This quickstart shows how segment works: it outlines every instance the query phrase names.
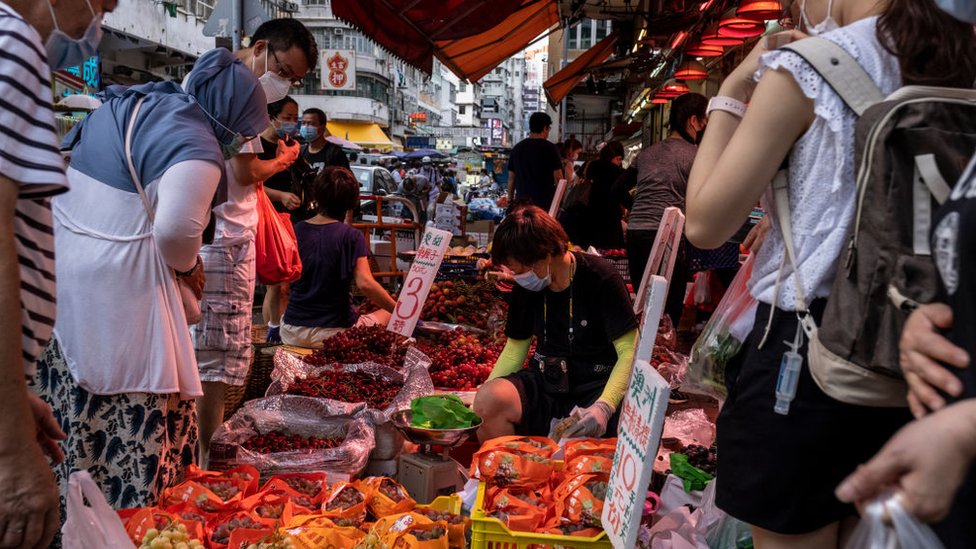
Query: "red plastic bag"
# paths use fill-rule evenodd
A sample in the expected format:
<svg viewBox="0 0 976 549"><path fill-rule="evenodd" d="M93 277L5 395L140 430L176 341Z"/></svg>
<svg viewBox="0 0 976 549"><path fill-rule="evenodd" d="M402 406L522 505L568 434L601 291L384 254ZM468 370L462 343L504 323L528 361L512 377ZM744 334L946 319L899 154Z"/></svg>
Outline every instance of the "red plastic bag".
<svg viewBox="0 0 976 549"><path fill-rule="evenodd" d="M280 213L276 212L262 185L258 185L257 192L258 223L255 241L257 278L260 283L266 285L273 285L296 280L300 277L302 268L296 236L288 213Z"/></svg>

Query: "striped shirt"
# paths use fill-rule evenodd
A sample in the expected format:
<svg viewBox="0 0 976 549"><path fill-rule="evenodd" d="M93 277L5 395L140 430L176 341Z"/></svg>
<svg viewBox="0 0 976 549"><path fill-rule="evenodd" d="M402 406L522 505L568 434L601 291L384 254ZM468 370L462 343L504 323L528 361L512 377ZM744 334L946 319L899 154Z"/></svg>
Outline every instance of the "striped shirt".
<svg viewBox="0 0 976 549"><path fill-rule="evenodd" d="M27 374L34 373L36 360L51 337L55 316L54 246L50 197L67 190L64 163L57 146L57 138L52 107L51 74L40 35L8 5L0 1L0 175L19 186L15 220L15 233L21 280L21 290L23 362Z"/></svg>

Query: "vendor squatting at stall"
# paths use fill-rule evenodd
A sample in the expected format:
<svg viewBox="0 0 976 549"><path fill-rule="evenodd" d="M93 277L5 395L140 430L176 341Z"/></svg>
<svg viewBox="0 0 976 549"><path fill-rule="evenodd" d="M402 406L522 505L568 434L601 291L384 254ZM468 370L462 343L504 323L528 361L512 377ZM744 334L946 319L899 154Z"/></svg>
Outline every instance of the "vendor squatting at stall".
<svg viewBox="0 0 976 549"><path fill-rule="evenodd" d="M506 333L509 339L489 378L475 396L474 409L486 421L478 433L481 441L504 435L547 435L554 421L567 417L578 407L578 422L563 433L564 437L577 436L597 437L615 431L616 411L627 389L638 327L629 295L621 278L602 258L568 251L568 236L558 222L538 207L528 206L512 212L500 225L493 240L492 262L514 270L517 285L512 294ZM534 336L537 342L537 350L527 369L522 369Z"/></svg>

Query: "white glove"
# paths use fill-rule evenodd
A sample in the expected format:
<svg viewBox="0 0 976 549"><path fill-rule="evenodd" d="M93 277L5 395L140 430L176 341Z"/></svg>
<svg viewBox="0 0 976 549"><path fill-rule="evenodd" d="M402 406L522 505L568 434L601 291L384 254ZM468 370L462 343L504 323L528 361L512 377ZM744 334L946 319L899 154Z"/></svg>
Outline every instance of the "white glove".
<svg viewBox="0 0 976 549"><path fill-rule="evenodd" d="M606 432L609 421L614 411L608 404L598 399L594 404L584 409L576 409L570 414L577 417L578 421L563 433L562 438L566 439L573 438L591 438L603 436Z"/></svg>

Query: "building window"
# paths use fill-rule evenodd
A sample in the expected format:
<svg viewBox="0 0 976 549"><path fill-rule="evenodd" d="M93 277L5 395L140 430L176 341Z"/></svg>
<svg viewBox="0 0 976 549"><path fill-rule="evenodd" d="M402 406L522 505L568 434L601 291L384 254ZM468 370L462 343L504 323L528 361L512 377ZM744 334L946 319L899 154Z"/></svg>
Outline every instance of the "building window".
<svg viewBox="0 0 976 549"><path fill-rule="evenodd" d="M569 38L568 49L572 50L579 49L579 42L578 37L579 23L570 28L568 31Z"/></svg>
<svg viewBox="0 0 976 549"><path fill-rule="evenodd" d="M604 20L597 20L595 26L595 41L599 41L606 37L609 33L610 29L610 25L608 21Z"/></svg>
<svg viewBox="0 0 976 549"><path fill-rule="evenodd" d="M467 84L464 82L460 82L459 87L459 92L462 93L463 93L467 91Z"/></svg>
<svg viewBox="0 0 976 549"><path fill-rule="evenodd" d="M585 20L581 22L579 27L580 31L580 36L579 45L580 49L589 49L593 44L593 20Z"/></svg>
<svg viewBox="0 0 976 549"><path fill-rule="evenodd" d="M466 105L460 105L459 108L459 114L461 115L465 115L466 113Z"/></svg>
<svg viewBox="0 0 976 549"><path fill-rule="evenodd" d="M304 4L310 6L323 6L328 4L329 0L304 0Z"/></svg>

